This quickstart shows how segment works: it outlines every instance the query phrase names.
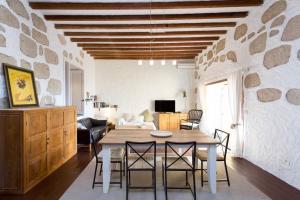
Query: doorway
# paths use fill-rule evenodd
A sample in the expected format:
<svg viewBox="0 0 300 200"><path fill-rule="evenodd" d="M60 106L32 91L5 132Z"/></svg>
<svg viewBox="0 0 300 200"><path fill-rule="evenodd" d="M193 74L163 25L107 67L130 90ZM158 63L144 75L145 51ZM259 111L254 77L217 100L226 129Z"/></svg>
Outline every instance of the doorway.
<svg viewBox="0 0 300 200"><path fill-rule="evenodd" d="M66 95L65 93L66 99L66 105L72 105L76 106L77 110L77 115L83 115L84 113L84 101L83 103L84 95L84 71L81 69L67 62L65 62L66 82Z"/></svg>

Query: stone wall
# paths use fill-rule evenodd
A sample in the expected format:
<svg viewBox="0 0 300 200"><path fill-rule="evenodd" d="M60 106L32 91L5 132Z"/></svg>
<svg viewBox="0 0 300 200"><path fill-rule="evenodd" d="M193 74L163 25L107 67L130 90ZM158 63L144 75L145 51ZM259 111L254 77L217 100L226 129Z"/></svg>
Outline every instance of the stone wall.
<svg viewBox="0 0 300 200"><path fill-rule="evenodd" d="M53 23L45 21L42 14L37 11L30 8L27 1L13 0L2 0L0 3L0 62L1 66L0 71L0 108L8 107L7 93L2 68L2 63L6 63L33 70L35 74L37 90L41 106L47 99L54 97L56 105L65 105L65 89L64 62L66 61L75 66L84 70L85 80L85 90L93 94L94 92L94 60L89 56L83 52L75 44L70 42L69 38L64 37L62 33L56 30Z"/></svg>
<svg viewBox="0 0 300 200"><path fill-rule="evenodd" d="M197 57L197 67L195 79L197 87L203 83L216 80L231 72L241 69L246 72L244 82L244 133L245 137L244 146L244 157L255 164L290 184L300 189L300 137L299 133L300 127L300 77L300 5L299 0L266 0L262 7L253 9L247 18L240 20L236 28L230 30L226 37L217 42L213 47Z"/></svg>

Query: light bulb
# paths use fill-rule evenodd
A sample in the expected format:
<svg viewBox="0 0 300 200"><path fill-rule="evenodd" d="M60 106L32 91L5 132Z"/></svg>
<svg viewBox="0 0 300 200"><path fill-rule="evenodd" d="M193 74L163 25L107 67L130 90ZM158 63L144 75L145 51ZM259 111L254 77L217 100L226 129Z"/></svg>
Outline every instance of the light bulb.
<svg viewBox="0 0 300 200"><path fill-rule="evenodd" d="M172 64L175 65L177 64L177 61L175 60L173 60Z"/></svg>
<svg viewBox="0 0 300 200"><path fill-rule="evenodd" d="M141 60L140 61L139 59L138 64L140 67L143 63L143 61Z"/></svg>
<svg viewBox="0 0 300 200"><path fill-rule="evenodd" d="M166 61L165 60L161 60L161 65L163 65L163 67L166 63Z"/></svg>
<svg viewBox="0 0 300 200"><path fill-rule="evenodd" d="M154 60L152 58L149 62L149 63L151 66L154 65Z"/></svg>

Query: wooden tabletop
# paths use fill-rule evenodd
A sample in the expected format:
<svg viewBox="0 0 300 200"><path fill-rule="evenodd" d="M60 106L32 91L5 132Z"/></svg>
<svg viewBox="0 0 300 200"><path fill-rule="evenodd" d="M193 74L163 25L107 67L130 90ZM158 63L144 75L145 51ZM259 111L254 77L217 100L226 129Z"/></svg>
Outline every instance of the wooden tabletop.
<svg viewBox="0 0 300 200"><path fill-rule="evenodd" d="M157 144L163 144L167 141L174 142L189 142L194 141L198 144L202 144L206 145L213 144L220 144L220 141L219 141L208 135L201 132L202 131L196 130L182 130L172 131L173 135L171 137L163 138L154 137L150 135L151 130L112 130L102 138L99 142L101 144L125 144L126 141L139 142L156 141Z"/></svg>

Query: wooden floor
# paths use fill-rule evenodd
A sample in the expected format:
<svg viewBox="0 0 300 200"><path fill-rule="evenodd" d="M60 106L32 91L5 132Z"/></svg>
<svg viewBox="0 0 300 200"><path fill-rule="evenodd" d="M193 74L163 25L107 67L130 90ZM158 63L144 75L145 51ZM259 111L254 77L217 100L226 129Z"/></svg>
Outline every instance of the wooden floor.
<svg viewBox="0 0 300 200"><path fill-rule="evenodd" d="M92 159L92 153L85 148L80 148L77 154L61 167L25 195L20 196L12 195L0 195L0 200L55 200L59 198L67 189L77 177L84 169ZM228 163L230 167L247 178L247 180L268 196L274 200L296 200L300 199L300 191L292 187L270 174L254 165L245 159L231 158Z"/></svg>

